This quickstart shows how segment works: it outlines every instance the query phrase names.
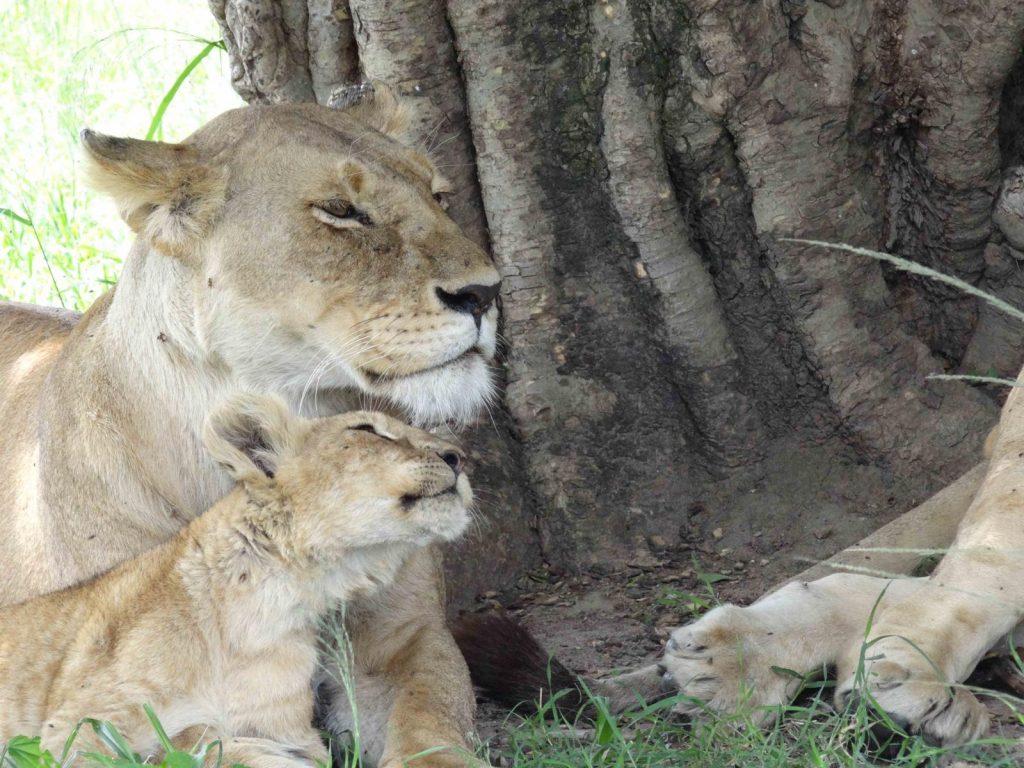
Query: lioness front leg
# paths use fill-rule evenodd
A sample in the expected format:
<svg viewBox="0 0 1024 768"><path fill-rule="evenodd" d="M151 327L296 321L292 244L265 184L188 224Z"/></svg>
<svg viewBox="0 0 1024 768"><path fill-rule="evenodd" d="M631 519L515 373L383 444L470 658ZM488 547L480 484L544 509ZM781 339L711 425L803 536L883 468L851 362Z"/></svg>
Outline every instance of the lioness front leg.
<svg viewBox="0 0 1024 768"><path fill-rule="evenodd" d="M350 607L346 623L354 656L353 669L346 672L327 669L328 683L322 687L330 696L322 716L328 728L336 732L353 729L353 716L342 677L348 675L355 687L356 715L364 765L394 768L408 764L416 768L450 768L478 765L470 745L475 709L475 699L465 663L444 622L443 589L440 551L433 547L415 555L403 567L393 585L375 599Z"/></svg>
<svg viewBox="0 0 1024 768"><path fill-rule="evenodd" d="M249 736L226 736L211 726L198 725L187 728L178 734L170 737L175 749L192 754L198 749L207 748L204 765L210 768L239 765L248 768L317 768L330 764L330 758L318 732L310 728L303 729L292 738L285 741ZM141 755L145 760L149 755Z"/></svg>
<svg viewBox="0 0 1024 768"><path fill-rule="evenodd" d="M866 643L853 643L840 662L837 703L844 706L851 696L860 696L885 711L896 725L940 745L958 744L978 738L986 731L989 720L985 707L962 685L986 652L999 645L1014 628L1024 610L1024 600L1017 576L1020 565L990 552L987 557L978 552L950 554L918 593L905 600L893 602L882 609Z"/></svg>
<svg viewBox="0 0 1024 768"><path fill-rule="evenodd" d="M971 740L984 732L989 718L975 696L961 686L985 653L1012 631L1024 615L1024 582L1021 578L1024 556L1024 436L1024 389L1014 388L1007 401L994 442L986 476L962 522L952 548L926 582L927 587L910 599L894 602L881 610L863 654L858 646L851 647L841 662L837 699L843 701L852 694L867 694L868 699L886 711L895 723L936 743L953 744Z"/></svg>
<svg viewBox="0 0 1024 768"><path fill-rule="evenodd" d="M330 761L327 750L317 736L314 740L296 744L284 743L268 739L255 737L235 737L227 738L222 741L222 758L219 764L225 766L241 765L247 768L315 768L328 765ZM211 749L206 765L216 766L217 750Z"/></svg>
<svg viewBox="0 0 1024 768"><path fill-rule="evenodd" d="M840 572L812 582L791 582L747 607L725 605L712 610L700 620L673 631L661 661L664 691L685 694L673 708L678 713L697 716L707 709L716 712L747 711L757 723L769 723L778 715L778 707L788 703L799 689L802 677L813 675L838 662L852 643L863 637L873 609L903 598L921 588L921 579L890 580Z"/></svg>

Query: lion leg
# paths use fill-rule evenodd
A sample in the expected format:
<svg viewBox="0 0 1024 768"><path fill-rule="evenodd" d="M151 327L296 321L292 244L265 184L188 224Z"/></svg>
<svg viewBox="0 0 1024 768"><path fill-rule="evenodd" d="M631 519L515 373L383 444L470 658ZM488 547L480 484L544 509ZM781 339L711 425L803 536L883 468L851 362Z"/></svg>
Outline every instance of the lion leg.
<svg viewBox="0 0 1024 768"><path fill-rule="evenodd" d="M617 676L598 679L591 683L592 691L607 698L609 707L612 712L623 712L632 706L641 705L663 698L666 692L663 686L663 678L666 673L661 664L654 664Z"/></svg>
<svg viewBox="0 0 1024 768"><path fill-rule="evenodd" d="M673 631L660 664L663 691L683 694L673 711L694 716L707 711L747 711L757 723L767 724L776 718L779 706L789 703L806 677L816 675L837 662L849 646L851 638L862 637L875 609L915 593L921 586L921 579L892 580L840 572L812 582L792 582L745 608L727 604L712 610L698 621Z"/></svg>
<svg viewBox="0 0 1024 768"><path fill-rule="evenodd" d="M1024 592L1019 583L1019 555L1007 555L979 542L986 538L967 537L954 552L949 553L919 592L907 600L897 601L884 607L866 642L852 644L840 662L836 702L842 707L851 696L863 696L890 716L894 723L910 733L922 735L932 742L945 745L962 743L980 737L988 727L988 713L972 693L960 685L991 648L997 647L1016 626L1024 612Z"/></svg>
<svg viewBox="0 0 1024 768"><path fill-rule="evenodd" d="M248 768L309 768L313 766L329 764L329 754L319 739L302 744L289 744L269 739L253 737L232 737L224 740L222 765L242 765ZM210 756L216 757L216 752Z"/></svg>
<svg viewBox="0 0 1024 768"><path fill-rule="evenodd" d="M310 728L295 734L293 738L283 739L224 735L211 726L194 725L171 737L171 741L176 749L189 753L207 746L204 765L208 767L240 765L250 768L312 768L329 765L329 754L317 731Z"/></svg>
<svg viewBox="0 0 1024 768"><path fill-rule="evenodd" d="M413 765L437 767L478 765L468 741L473 731L475 706L467 670L450 635L444 626L423 626L408 647L408 655L402 659L400 668L391 672L399 682L388 726L388 731L382 762L382 766L402 766L410 756L440 749L432 754L410 761Z"/></svg>
<svg viewBox="0 0 1024 768"><path fill-rule="evenodd" d="M445 623L440 552L435 547L414 555L399 573L393 585L374 599L350 608L346 623L354 657L351 670L329 672L330 681L323 685L322 719L333 732L354 731L357 724L364 765L397 768L406 764L420 768L445 768L477 765L470 746L475 710L475 699L465 663ZM346 684L354 694L356 710L353 714L346 691Z"/></svg>
<svg viewBox="0 0 1024 768"><path fill-rule="evenodd" d="M1024 406L1022 389L1014 388L1006 403L985 479L962 522L954 544L918 594L884 607L863 649L858 644L848 650L841 663L837 698L840 702L853 695L867 695L871 702L887 712L896 724L943 745L961 743L979 736L987 728L987 713L971 693L960 686L987 651L1006 637L1024 616L1024 581L1020 578L1024 553L1024 439L1024 421L1016 413Z"/></svg>
<svg viewBox="0 0 1024 768"><path fill-rule="evenodd" d="M998 572L975 569L965 570L966 562L957 567L947 567L937 572L913 598L885 606L867 639L852 644L840 661L836 702L842 708L852 698L865 698L871 706L882 709L896 725L912 734L921 734L930 742L942 745L958 744L980 737L988 727L987 711L970 691L960 686L988 650L1013 629L1021 612L996 603L1002 594L971 588L979 576L996 582Z"/></svg>

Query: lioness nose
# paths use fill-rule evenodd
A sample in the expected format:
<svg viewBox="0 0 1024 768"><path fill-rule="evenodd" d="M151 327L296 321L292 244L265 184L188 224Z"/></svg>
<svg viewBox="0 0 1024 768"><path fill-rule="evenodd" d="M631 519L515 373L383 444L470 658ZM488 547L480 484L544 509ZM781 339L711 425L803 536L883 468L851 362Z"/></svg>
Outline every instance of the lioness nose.
<svg viewBox="0 0 1024 768"><path fill-rule="evenodd" d="M440 288L436 289L437 296L445 305L456 311L472 314L478 320L490 308L498 294L500 287L500 282L490 285L470 284L459 289L454 293L450 293Z"/></svg>
<svg viewBox="0 0 1024 768"><path fill-rule="evenodd" d="M442 460L452 468L452 469L457 477L460 473L462 468L462 457L459 453L452 451L443 451L438 454Z"/></svg>

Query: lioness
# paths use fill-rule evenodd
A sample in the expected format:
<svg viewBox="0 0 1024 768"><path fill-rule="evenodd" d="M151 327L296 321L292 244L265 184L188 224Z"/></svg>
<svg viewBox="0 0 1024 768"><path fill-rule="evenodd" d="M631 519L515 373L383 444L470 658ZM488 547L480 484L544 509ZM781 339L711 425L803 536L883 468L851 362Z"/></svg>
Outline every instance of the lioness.
<svg viewBox="0 0 1024 768"><path fill-rule="evenodd" d="M494 354L499 276L486 254L463 236L441 207L449 185L427 157L398 143L403 114L390 92L385 90L343 112L313 105L251 106L225 113L178 145L82 134L92 180L115 199L125 220L138 235L117 286L82 315L18 305L0 305L0 518L1 604L10 604L81 581L165 541L228 491L231 477L201 449L200 427L213 402L236 389L276 393L298 414L329 414L355 409L363 397L398 409L419 424L468 420L493 391L488 365ZM431 548L409 559L388 590L354 604L348 613L355 660L365 764L401 765L402 757L443 745L466 746L475 706L466 668L445 625L439 555ZM347 729L352 721L346 698L325 685L321 715L328 728ZM452 753L439 750L417 762L424 766L463 765Z"/></svg>
<svg viewBox="0 0 1024 768"><path fill-rule="evenodd" d="M224 763L271 768L329 760L313 721L313 680L318 658L317 633L321 620L343 600L372 595L390 583L410 554L427 543L455 539L466 527L471 494L457 448L381 414L360 411L316 421L293 417L279 399L247 395L231 399L209 417L204 441L211 456L239 484L230 494L168 541L93 581L0 610L0 744L16 734L42 734L42 745L59 757L62 744L80 718L88 715L114 722L132 749L150 755L159 745L141 704L152 703L170 737L190 748L198 738L222 740Z"/></svg>

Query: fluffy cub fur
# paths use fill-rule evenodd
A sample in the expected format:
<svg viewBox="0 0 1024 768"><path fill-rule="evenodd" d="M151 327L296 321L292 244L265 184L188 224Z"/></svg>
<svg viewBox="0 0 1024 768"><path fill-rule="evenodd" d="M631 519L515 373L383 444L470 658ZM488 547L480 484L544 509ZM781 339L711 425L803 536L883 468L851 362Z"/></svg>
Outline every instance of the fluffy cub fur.
<svg viewBox="0 0 1024 768"><path fill-rule="evenodd" d="M169 542L89 582L0 611L0 742L16 734L43 734L43 745L59 754L64 739L83 715L113 721L135 750L145 755L158 748L140 705L151 702L171 736L189 747L199 738L223 740L225 765L237 762L256 768L328 759L313 722L312 680L318 664L318 627L324 616L342 601L373 594L389 583L410 554L429 543L457 538L467 524L471 494L456 447L380 414L359 411L315 421L290 416L283 401L240 394L215 411L206 424L204 441L209 452L238 483L233 491Z"/></svg>

